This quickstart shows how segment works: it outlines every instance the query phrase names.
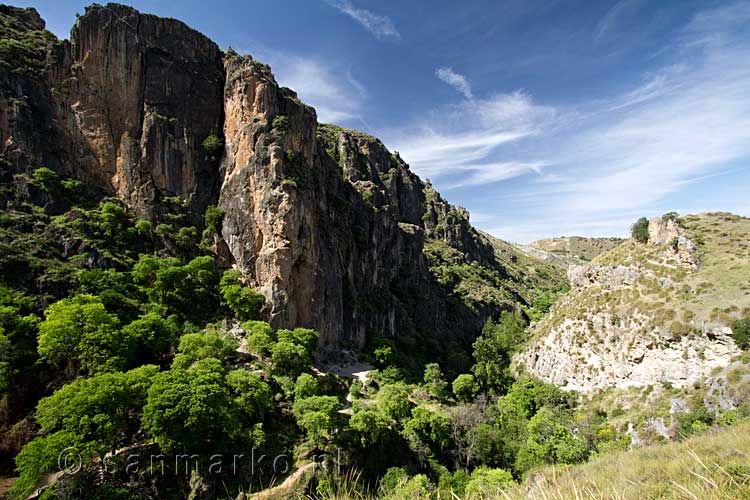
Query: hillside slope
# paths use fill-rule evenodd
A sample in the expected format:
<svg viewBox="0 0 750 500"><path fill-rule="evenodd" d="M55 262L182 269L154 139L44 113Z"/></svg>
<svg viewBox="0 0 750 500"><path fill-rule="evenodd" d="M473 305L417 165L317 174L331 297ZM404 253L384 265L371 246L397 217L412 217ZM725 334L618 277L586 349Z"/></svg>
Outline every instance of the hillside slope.
<svg viewBox="0 0 750 500"><path fill-rule="evenodd" d="M171 201L184 203L186 222L201 233L205 209L216 204L223 213L223 225L212 246L224 268L236 266L266 300L264 314L274 327L305 326L320 331L319 352L361 349L371 336L406 340L403 350L418 348L442 356L449 350L467 350L486 319L530 302L538 291L517 285L526 279L498 259L490 243L471 226L467 212L446 202L435 190L412 173L406 163L378 140L363 133L318 124L314 109L302 103L292 90L278 86L268 66L230 50L223 53L215 43L177 20L158 18L119 4L89 6L73 27L69 41L57 41L34 10L2 7L3 38L23 42L20 57L34 64L0 66L0 160L5 184L16 191L20 176L44 165L61 175L81 180L89 197L114 196L124 201L138 216L155 224L164 223ZM564 277L551 271L536 282L542 287L558 285Z"/></svg>
<svg viewBox="0 0 750 500"><path fill-rule="evenodd" d="M595 258L589 266L571 266L568 273L572 288L535 327L533 340L516 359L516 364L541 379L567 388L586 392L601 388L643 386L664 382L680 387L700 380L714 368L726 366L731 358L739 352L730 336L729 322L750 312L750 248L747 242L750 235L750 219L726 213L711 213L678 218L669 217L650 219L648 244L629 240L616 248Z"/></svg>
<svg viewBox="0 0 750 500"><path fill-rule="evenodd" d="M571 237L560 237L538 240L522 247L526 251L532 255L564 266L588 263L597 256L610 250L623 243L624 239L615 237L601 238L594 238L573 236Z"/></svg>

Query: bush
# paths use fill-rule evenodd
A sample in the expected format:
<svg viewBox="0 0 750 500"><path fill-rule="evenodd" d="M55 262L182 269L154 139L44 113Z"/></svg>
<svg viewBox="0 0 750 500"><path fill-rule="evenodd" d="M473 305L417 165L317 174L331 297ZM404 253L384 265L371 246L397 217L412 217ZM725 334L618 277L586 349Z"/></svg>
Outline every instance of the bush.
<svg viewBox="0 0 750 500"><path fill-rule="evenodd" d="M32 174L32 179L46 191L51 191L57 189L60 181L57 173L46 167L39 167Z"/></svg>
<svg viewBox="0 0 750 500"><path fill-rule="evenodd" d="M732 332L732 336L739 348L745 350L750 349L750 318L743 319L739 319L732 322L731 326Z"/></svg>
<svg viewBox="0 0 750 500"><path fill-rule="evenodd" d="M220 229L222 221L223 215L222 211L218 207L211 205L206 208L204 215L204 221L206 229L213 233L218 233Z"/></svg>
<svg viewBox="0 0 750 500"><path fill-rule="evenodd" d="M631 227L631 237L635 240L640 243L647 243L649 235L648 232L649 222L647 218L641 216Z"/></svg>
<svg viewBox="0 0 750 500"><path fill-rule="evenodd" d="M224 141L213 132L210 133L204 140L202 143L204 150L208 153L209 157L212 161L216 161L220 156L223 150L224 146Z"/></svg>
<svg viewBox="0 0 750 500"><path fill-rule="evenodd" d="M270 348L274 341L274 331L268 323L261 321L247 321L241 325L246 334L246 344L249 352L259 356L267 356L270 352Z"/></svg>
<svg viewBox="0 0 750 500"><path fill-rule="evenodd" d="M472 401L479 389L479 387L475 380L474 376L470 374L461 374L453 381L452 388L454 394L459 401L467 403Z"/></svg>
<svg viewBox="0 0 750 500"><path fill-rule="evenodd" d="M223 304L229 308L235 315L238 319L243 320L257 319L259 315L265 299L260 293L244 285L241 281L241 273L236 270L229 270L224 273L219 284L219 292L221 296Z"/></svg>
<svg viewBox="0 0 750 500"><path fill-rule="evenodd" d="M302 399L318 395L319 389L319 384L316 378L309 374L303 372L297 379L295 383L295 399Z"/></svg>
<svg viewBox="0 0 750 500"><path fill-rule="evenodd" d="M511 473L502 469L491 469L484 467L480 467L473 471L470 479L466 485L465 492L468 498L482 498L499 497L502 490L514 484L514 481Z"/></svg>
<svg viewBox="0 0 750 500"><path fill-rule="evenodd" d="M272 127L283 133L287 132L289 128L289 121L287 117L283 115L277 115L272 122Z"/></svg>
<svg viewBox="0 0 750 500"><path fill-rule="evenodd" d="M77 368L86 373L91 373L119 368L124 363L129 347L119 328L119 321L116 316L107 312L99 297L88 295L80 295L75 297L61 300L49 306L45 312L46 320L39 325L38 350L40 357L59 367ZM70 366L72 361L76 366Z"/></svg>
<svg viewBox="0 0 750 500"><path fill-rule="evenodd" d="M146 220L140 219L136 221L135 226L134 226L137 234L142 237L147 238L151 238L152 228L152 223Z"/></svg>
<svg viewBox="0 0 750 500"><path fill-rule="evenodd" d="M430 363L425 366L423 380L428 393L437 398L441 398L445 395L445 391L447 384L444 379L440 366L436 363Z"/></svg>
<svg viewBox="0 0 750 500"><path fill-rule="evenodd" d="M310 358L304 347L288 341L279 341L270 347L271 357L275 370L280 373L291 376L297 376L311 364Z"/></svg>

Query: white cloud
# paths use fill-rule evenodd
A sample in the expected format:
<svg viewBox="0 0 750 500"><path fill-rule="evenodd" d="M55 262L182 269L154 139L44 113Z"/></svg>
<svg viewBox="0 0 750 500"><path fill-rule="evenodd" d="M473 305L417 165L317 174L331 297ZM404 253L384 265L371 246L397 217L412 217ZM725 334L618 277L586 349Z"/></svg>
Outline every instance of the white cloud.
<svg viewBox="0 0 750 500"><path fill-rule="evenodd" d="M385 16L374 13L368 10L355 7L350 0L324 0L330 5L349 16L365 28L376 37L380 39L392 39L396 40L400 39L400 34L391 19Z"/></svg>
<svg viewBox="0 0 750 500"><path fill-rule="evenodd" d="M386 138L388 144L392 144L419 175L428 177L460 174L462 178L455 182L447 182L446 188L491 183L532 172L539 172L544 163L539 161L503 161L494 158L494 153L503 145L516 142L537 134L556 114L552 108L537 105L527 93L518 91L510 94L498 94L485 99L468 100L435 113L420 122L409 130L392 131Z"/></svg>
<svg viewBox="0 0 750 500"><path fill-rule="evenodd" d="M485 213L481 226L500 237L524 241L563 234L626 235L630 223L641 215L651 216L681 207L700 211L715 208L716 203L727 203L725 210L747 210L741 195L713 194L704 203L687 195L703 183L709 186L712 178L747 168L750 156L750 44L746 26L750 18L750 2L741 2L698 14L659 56L665 62L661 68L644 75L632 88L614 96L594 98L572 106L547 107L523 92L499 94L483 99L476 98L435 111L419 121L412 134L393 135L403 157L421 175L429 176L438 189L469 187L467 198L454 200L471 209L474 204ZM491 186L515 178L511 192ZM497 207L493 217L487 217L488 207ZM602 36L614 26L603 27ZM507 226L507 220L518 221Z"/></svg>
<svg viewBox="0 0 750 500"><path fill-rule="evenodd" d="M363 84L355 79L349 70L332 66L312 57L303 57L272 50L256 52L258 60L266 62L270 65L279 84L293 89L304 103L315 107L319 122L342 124L358 127L361 122L361 111L367 96L367 91ZM340 74L345 74L346 78L342 79Z"/></svg>
<svg viewBox="0 0 750 500"><path fill-rule="evenodd" d="M435 73L438 78L449 85L455 88L459 92L468 100L472 100L473 98L470 84L466 77L454 71L449 67L442 67L437 69Z"/></svg>

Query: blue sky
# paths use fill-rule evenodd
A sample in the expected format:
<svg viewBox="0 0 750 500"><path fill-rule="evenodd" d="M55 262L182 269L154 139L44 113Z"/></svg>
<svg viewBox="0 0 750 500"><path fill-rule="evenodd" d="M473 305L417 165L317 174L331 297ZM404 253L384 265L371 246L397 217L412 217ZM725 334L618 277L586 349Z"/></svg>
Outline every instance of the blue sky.
<svg viewBox="0 0 750 500"><path fill-rule="evenodd" d="M381 138L390 150L398 150L415 172L431 181L450 202L467 207L475 225L501 238L519 242L560 235L623 236L634 219L675 210L682 213L721 210L750 215L750 1L648 0L496 0L465 2L447 1L298 0L260 1L137 1L127 2L143 11L178 18L214 39L223 48L232 47L271 65L279 82L298 91L301 98L317 109L320 120L367 131ZM15 3L37 8L57 35L66 38L76 16L89 1L41 0Z"/></svg>

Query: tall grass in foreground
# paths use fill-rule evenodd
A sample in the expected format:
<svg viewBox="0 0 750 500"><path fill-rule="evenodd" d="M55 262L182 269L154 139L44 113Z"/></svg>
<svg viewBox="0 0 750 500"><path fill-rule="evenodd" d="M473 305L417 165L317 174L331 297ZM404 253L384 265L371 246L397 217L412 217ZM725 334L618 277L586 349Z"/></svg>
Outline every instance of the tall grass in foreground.
<svg viewBox="0 0 750 500"><path fill-rule="evenodd" d="M750 499L750 422L744 422L731 427L717 428L679 443L673 443L634 450L611 453L594 458L589 463L573 466L551 466L531 473L523 483L509 489L487 492L482 496L464 497L453 494L422 491L401 491L400 498L419 500L475 500L481 499L516 500L625 500L664 499L677 500L743 500ZM369 500L376 497L370 492L363 492L357 488L358 477L347 476L322 496L327 500Z"/></svg>
<svg viewBox="0 0 750 500"><path fill-rule="evenodd" d="M513 489L493 496L508 499L645 499L688 499L692 500L725 499L750 499L750 423L745 422L732 427L716 429L682 442L602 455L585 464L569 467L550 467L531 474L524 483Z"/></svg>

